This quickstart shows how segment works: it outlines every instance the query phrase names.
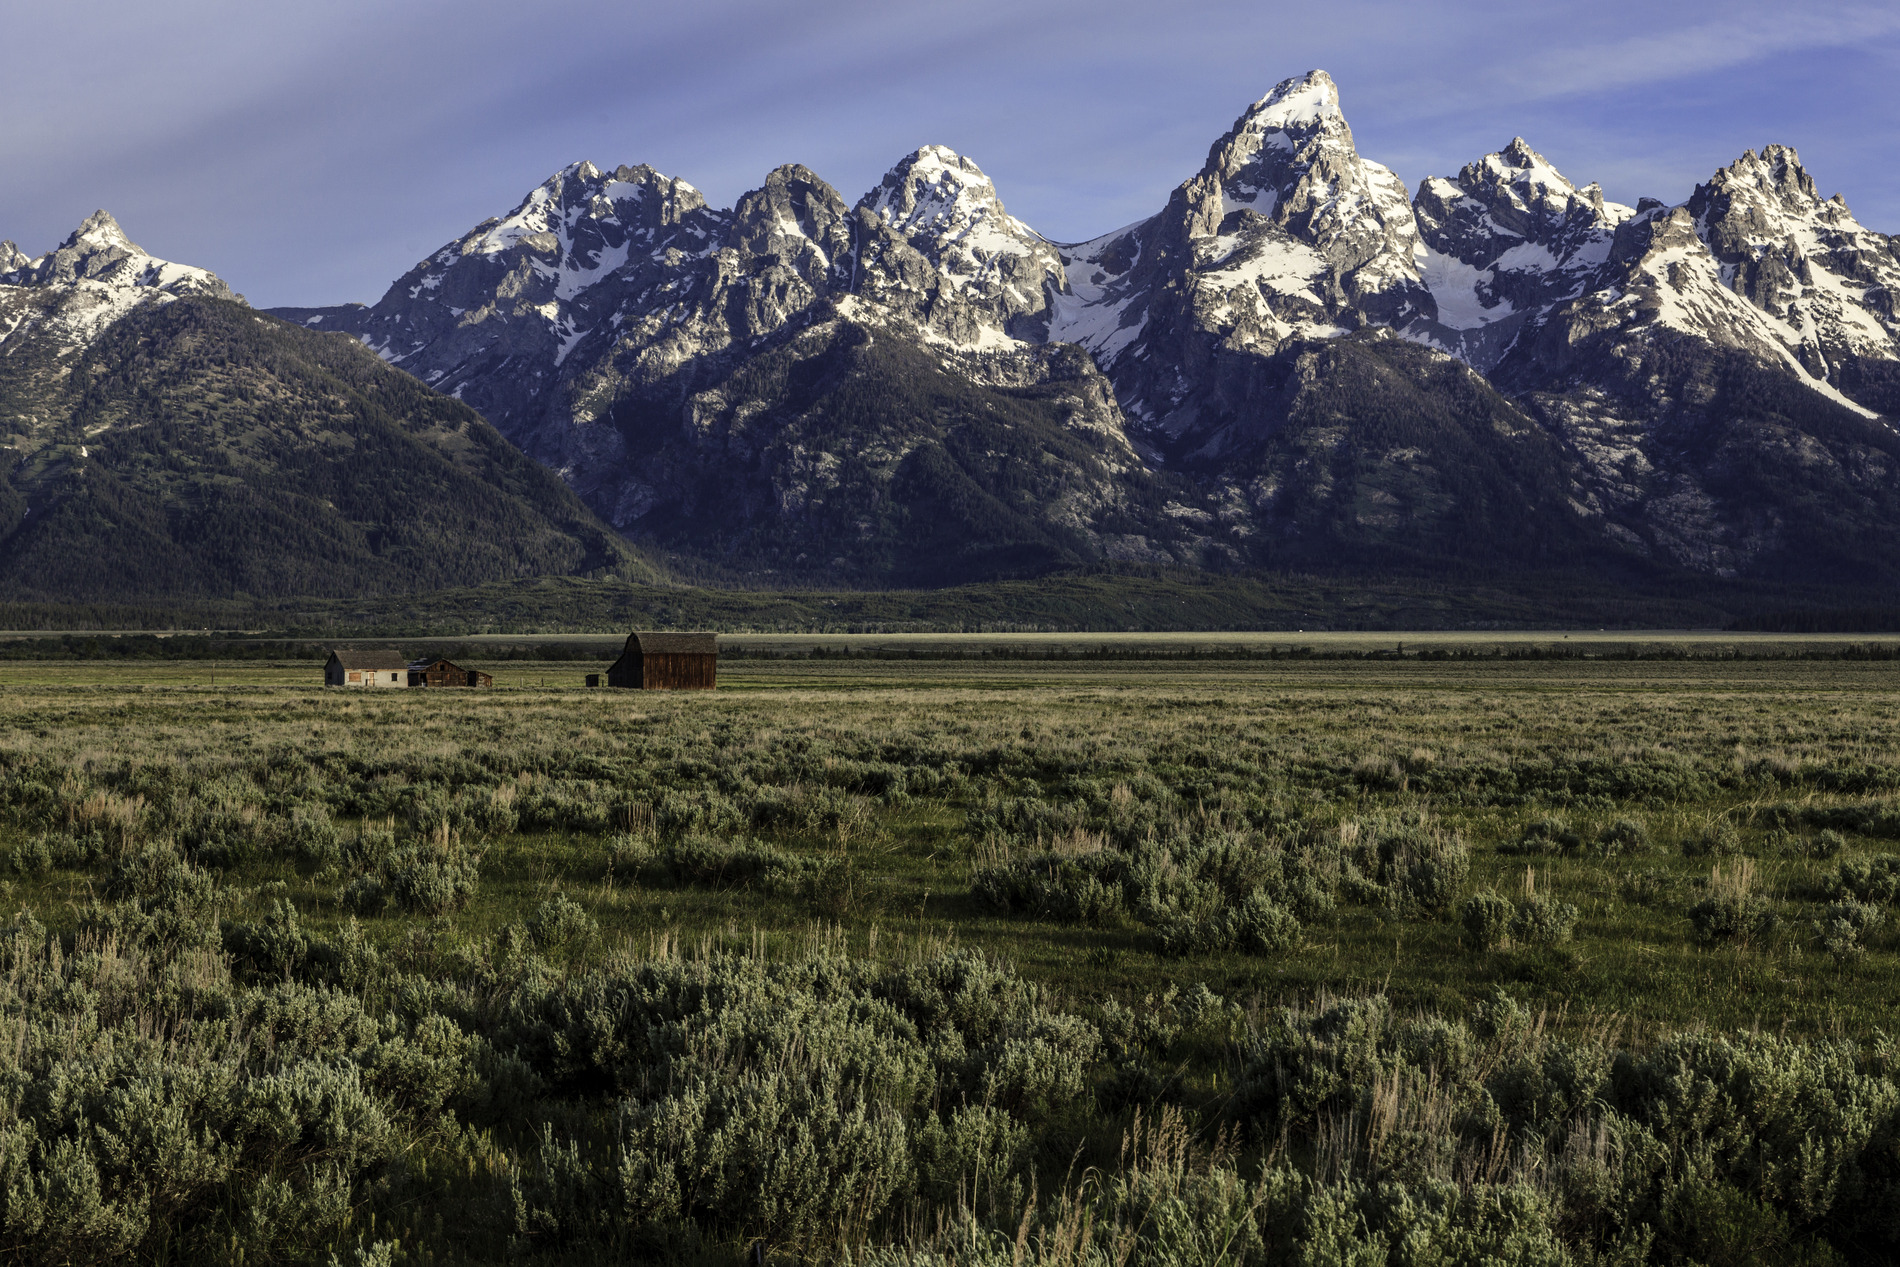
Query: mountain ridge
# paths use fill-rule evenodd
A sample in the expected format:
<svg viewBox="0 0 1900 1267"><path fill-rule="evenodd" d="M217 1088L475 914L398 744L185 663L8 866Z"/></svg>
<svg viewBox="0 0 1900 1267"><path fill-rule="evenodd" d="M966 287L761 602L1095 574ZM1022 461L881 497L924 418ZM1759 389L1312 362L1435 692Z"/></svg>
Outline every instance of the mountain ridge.
<svg viewBox="0 0 1900 1267"><path fill-rule="evenodd" d="M9 243L0 254L15 265L0 277L0 440L10 459L0 471L0 591L24 599L109 600L390 594L494 578L576 573L656 578L655 570L589 513L557 478L523 456L474 412L390 369L351 338L320 334L256 313L211 272L149 256L103 210L90 217L56 249L31 261Z"/></svg>
<svg viewBox="0 0 1900 1267"><path fill-rule="evenodd" d="M1753 150L1677 205L1622 206L1570 181L1522 138L1414 191L1358 150L1332 78L1320 70L1285 80L1247 108L1155 215L1084 243L1054 243L1011 215L975 160L940 145L916 149L853 205L805 167L781 167L726 212L684 193L678 231L642 241L645 257L592 254L563 228L618 204L627 171L570 165L518 207L563 206L562 224L509 239L513 307L499 308L500 284L450 305L429 270L467 268L473 235L439 252L370 308L281 311L346 329L423 379L472 401L627 535L794 577L830 550L809 523L812 455L848 471L865 514L904 501L906 485L781 397L728 398L735 367L800 346L810 328L856 343L900 340L978 390L1053 389L1040 348L1074 343L1106 384L1079 415L1101 444L1090 511L1068 502L1072 558L1168 561L1191 566L1326 566L1393 552L1493 558L1504 506L1520 506L1540 526L1522 535L1614 571L1636 560L1725 575L1788 567L1789 533L1736 501L1710 471L1735 458L1698 452L1686 419L1720 375L1781 374L1825 403L1784 408L1756 440L1826 452L1835 496L1867 510L1835 528L1884 549L1890 509L1855 471L1884 465L1884 440L1836 426L1834 410L1871 420L1900 392L1892 302L1900 253L1816 191L1791 148ZM901 533L886 562L857 578L868 584L925 581L937 536ZM779 459L769 443L716 452L704 444L709 419L737 409L751 434L789 438ZM774 555L708 525L723 513L815 547ZM891 421L881 443L899 459L936 424L917 417ZM1150 513L1109 487L1131 478L1170 490ZM1379 330L1435 355L1377 351L1366 339ZM1057 529L1052 517L1022 507L1029 537ZM856 567L847 529L826 566ZM965 464L958 473L989 491L989 477ZM1483 441L1464 424L1488 416Z"/></svg>
<svg viewBox="0 0 1900 1267"><path fill-rule="evenodd" d="M342 333L438 394L471 406L624 537L762 584L934 585L1116 562L1243 570L1582 568L1604 577L1677 571L1733 578L1796 577L1817 558L1833 577L1900 583L1893 413L1900 400L1900 248L1819 192L1791 147L1749 151L1677 203L1618 204L1569 179L1522 137L1414 190L1359 150L1332 78L1315 70L1283 81L1247 107L1153 215L1083 243L1052 242L1008 212L995 183L972 158L933 144L911 151L854 203L805 166L783 165L726 209L654 168L574 163L422 260L374 304L271 311L307 329ZM87 251L126 274L133 266L75 234L57 284L100 309ZM49 284L11 244L0 249L0 307Z"/></svg>

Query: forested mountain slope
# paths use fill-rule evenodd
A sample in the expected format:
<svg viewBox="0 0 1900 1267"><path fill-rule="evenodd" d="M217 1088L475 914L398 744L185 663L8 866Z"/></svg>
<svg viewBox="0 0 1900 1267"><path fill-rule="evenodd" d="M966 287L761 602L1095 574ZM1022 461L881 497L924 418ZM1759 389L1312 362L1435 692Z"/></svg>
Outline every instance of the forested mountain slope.
<svg viewBox="0 0 1900 1267"><path fill-rule="evenodd" d="M145 258L101 212L45 263L10 273L0 295L11 323L0 349L0 426L11 458L0 478L0 583L13 596L79 598L385 594L514 577L596 573L651 578L654 572L544 468L526 458L472 410L392 371L352 339L320 334L253 312L209 274ZM167 288L151 283L180 274L191 284Z"/></svg>

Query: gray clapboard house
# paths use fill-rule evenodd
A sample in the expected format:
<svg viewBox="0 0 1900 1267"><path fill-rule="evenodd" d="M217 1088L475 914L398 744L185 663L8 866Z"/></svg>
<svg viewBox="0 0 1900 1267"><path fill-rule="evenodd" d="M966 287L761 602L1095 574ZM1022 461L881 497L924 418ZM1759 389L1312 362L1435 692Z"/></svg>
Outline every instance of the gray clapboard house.
<svg viewBox="0 0 1900 1267"><path fill-rule="evenodd" d="M385 688L407 688L409 681L409 663L401 653L393 649L377 650L339 650L333 650L325 666L325 685Z"/></svg>

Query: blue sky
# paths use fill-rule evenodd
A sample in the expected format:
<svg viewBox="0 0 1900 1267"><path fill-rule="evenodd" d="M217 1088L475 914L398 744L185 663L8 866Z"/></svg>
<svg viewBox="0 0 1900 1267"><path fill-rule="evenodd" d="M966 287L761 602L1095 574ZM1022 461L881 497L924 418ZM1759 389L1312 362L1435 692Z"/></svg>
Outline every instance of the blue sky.
<svg viewBox="0 0 1900 1267"><path fill-rule="evenodd" d="M574 159L651 164L728 205L779 162L805 162L854 200L900 156L925 142L951 145L979 161L1011 210L1053 239L1080 240L1153 213L1243 109L1281 79L1319 66L1334 74L1360 149L1415 185L1523 136L1579 184L1598 179L1612 198L1677 200L1744 149L1776 141L1796 145L1825 195L1839 191L1868 227L1900 234L1900 3L1634 2L1313 0L1309 3L997 2L610 3L603 0L307 0L299 5L215 0L8 5L9 67L0 82L0 230L32 255L50 248L97 206L113 211L136 241L160 256L212 268L259 306L373 300L406 268Z"/></svg>

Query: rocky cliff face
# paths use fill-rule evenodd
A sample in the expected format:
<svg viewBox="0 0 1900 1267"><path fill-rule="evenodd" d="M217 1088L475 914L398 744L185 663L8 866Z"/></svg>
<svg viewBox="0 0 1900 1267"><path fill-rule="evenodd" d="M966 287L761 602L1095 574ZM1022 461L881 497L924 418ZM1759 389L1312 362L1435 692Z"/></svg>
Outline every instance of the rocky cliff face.
<svg viewBox="0 0 1900 1267"><path fill-rule="evenodd" d="M1408 195L1391 171L1359 154L1332 79L1317 71L1284 81L1246 110L1154 216L1083 244L1052 243L1010 215L976 162L939 146L919 148L853 204L804 167L781 167L728 211L648 168L571 167L401 278L374 307L282 311L305 325L346 331L425 382L474 405L626 534L747 570L868 582L960 578L1103 558L1317 567L1388 560L1680 567L1736 575L1785 569L1824 538L1841 561L1886 548L1889 414L1900 407L1895 245L1817 191L1790 149L1747 155L1678 205L1621 206L1566 178L1522 139Z"/></svg>

